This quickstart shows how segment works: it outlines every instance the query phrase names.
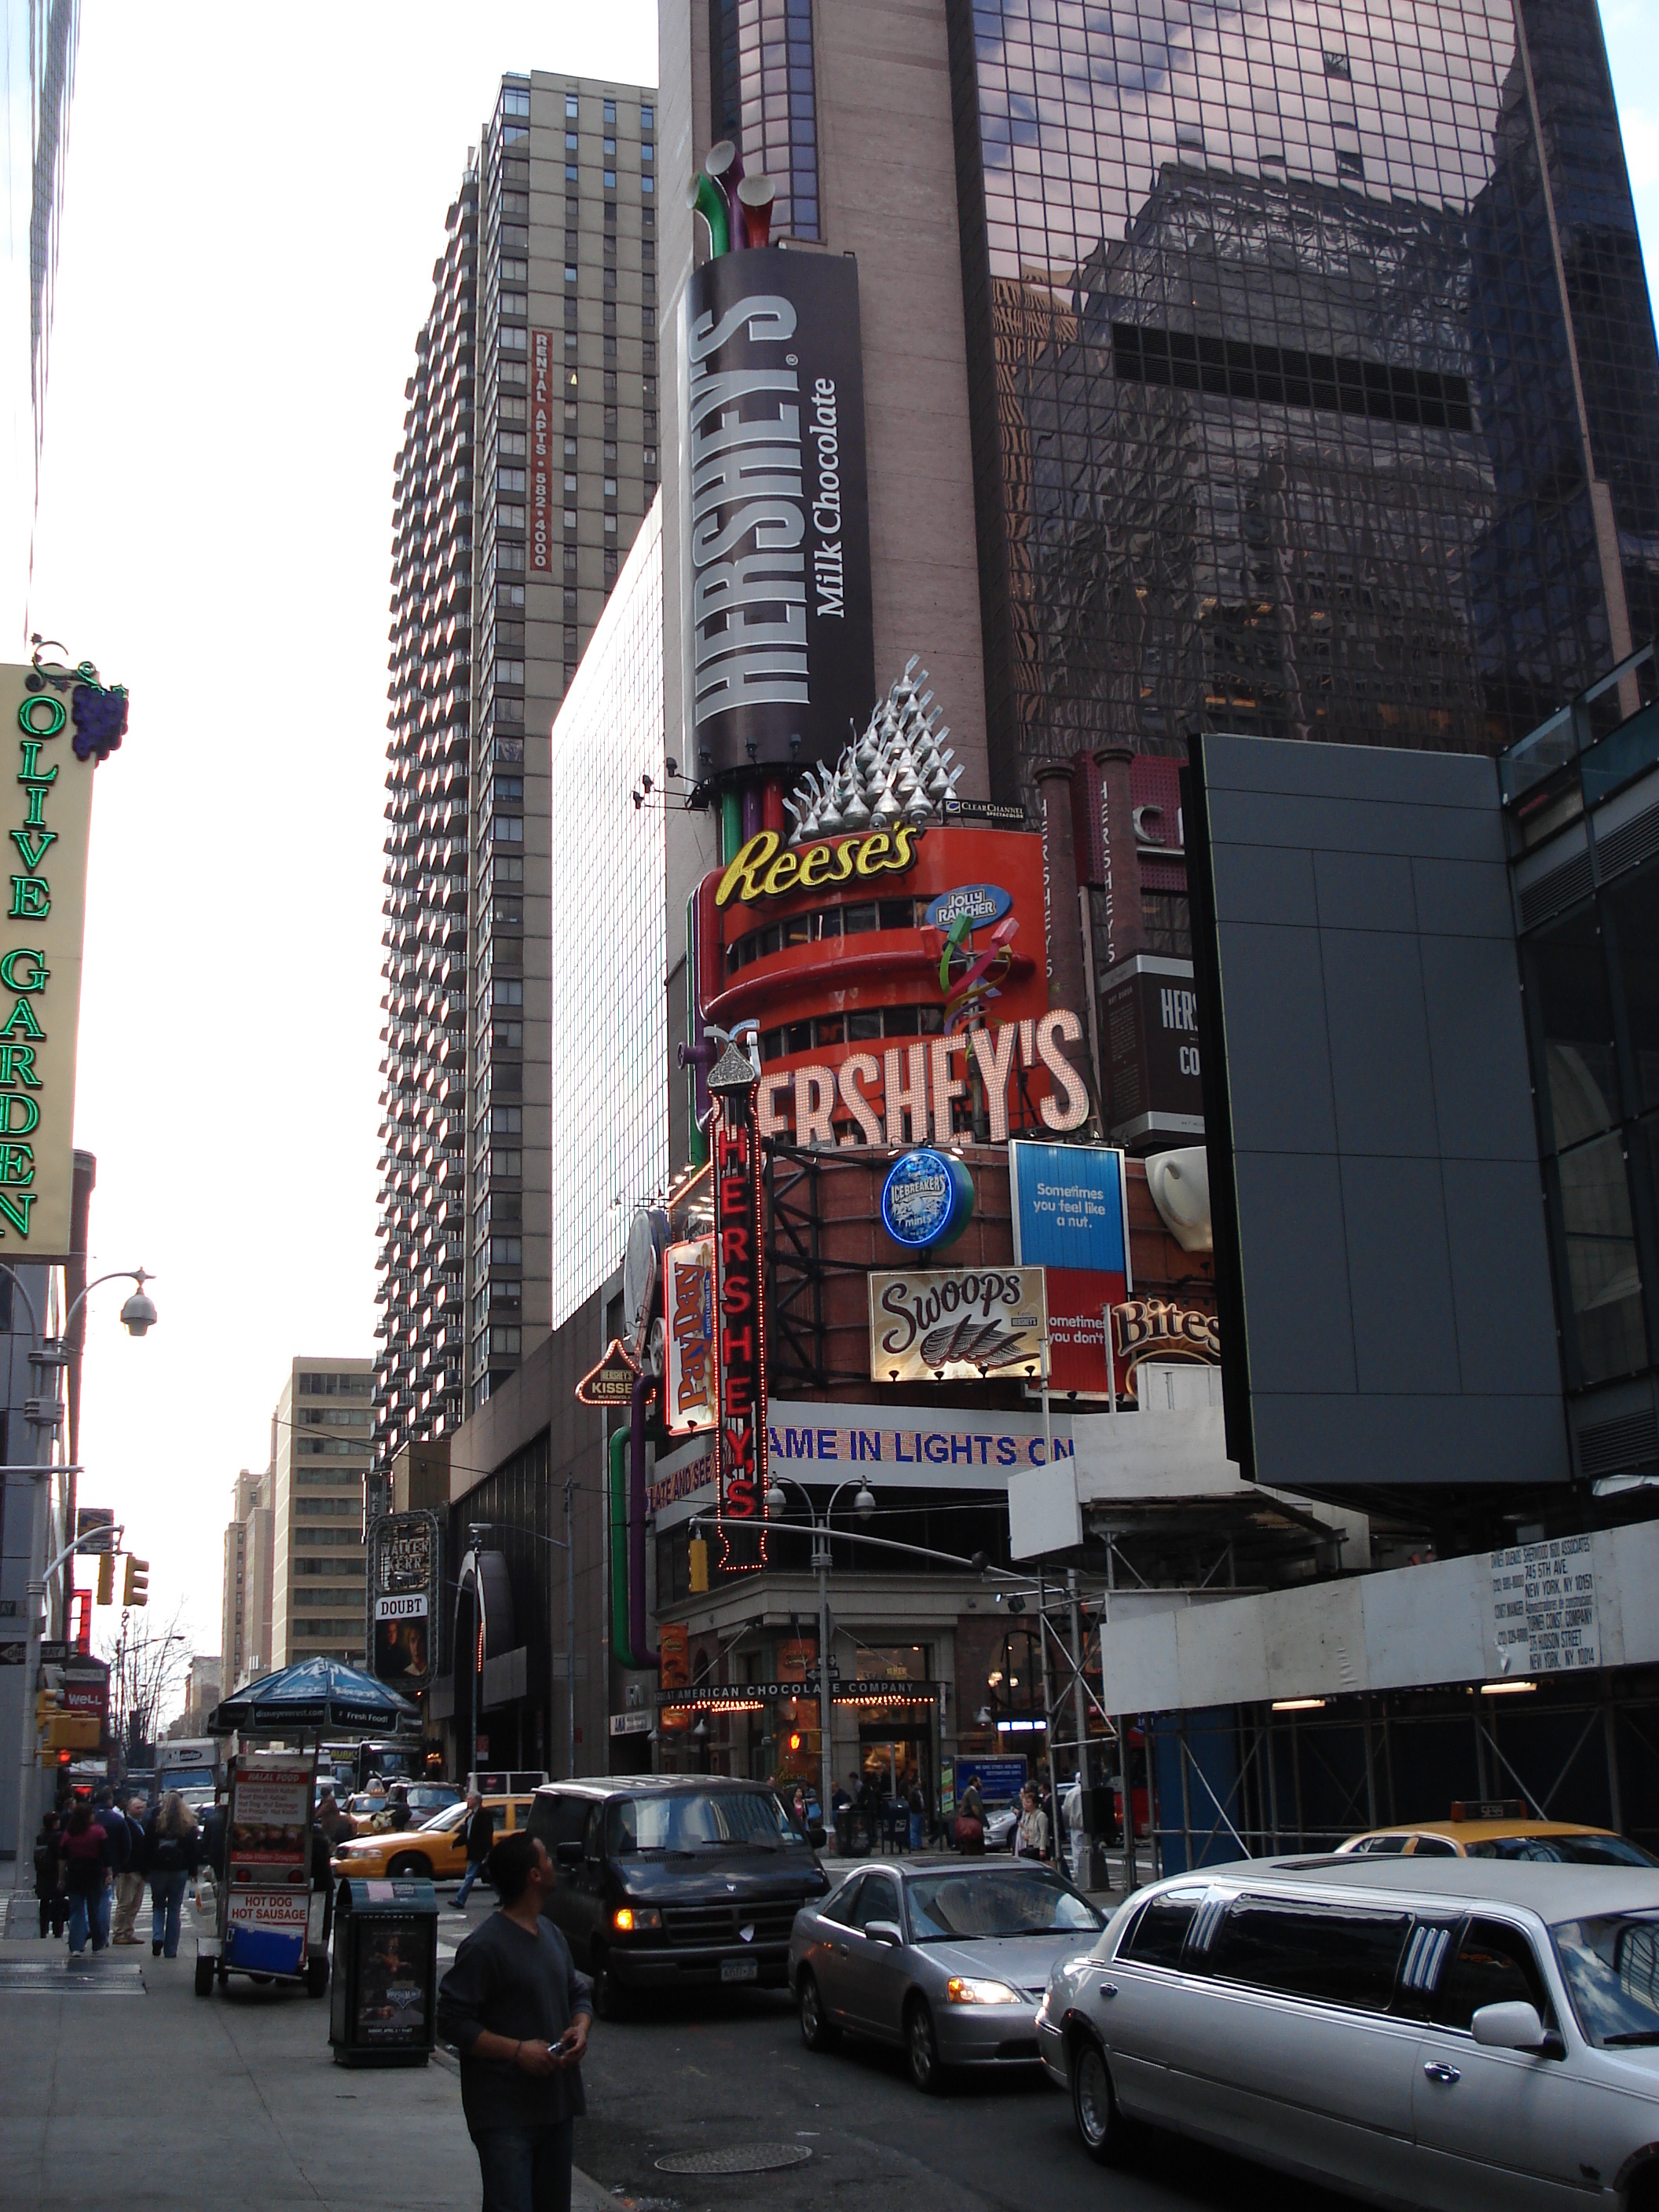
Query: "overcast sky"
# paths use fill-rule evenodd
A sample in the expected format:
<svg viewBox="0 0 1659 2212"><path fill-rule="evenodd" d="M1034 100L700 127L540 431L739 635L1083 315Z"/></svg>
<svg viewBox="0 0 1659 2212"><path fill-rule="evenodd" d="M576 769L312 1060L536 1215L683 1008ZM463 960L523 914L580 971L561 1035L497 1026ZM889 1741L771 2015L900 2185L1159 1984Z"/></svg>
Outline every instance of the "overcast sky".
<svg viewBox="0 0 1659 2212"><path fill-rule="evenodd" d="M33 623L132 690L130 738L97 777L76 1138L100 1159L91 1235L95 1264L153 1268L161 1324L140 1344L118 1329L119 1285L94 1295L83 1402L84 1498L116 1506L152 1567L153 1622L181 1601L200 1649L218 1649L222 1530L236 1469L265 1463L271 1408L293 1356L372 1352L390 476L445 212L502 70L536 66L653 81L656 17L649 2L290 6L277 11L83 0L33 595ZM1651 268L1659 256L1659 13L1652 0L1607 0L1605 18Z"/></svg>

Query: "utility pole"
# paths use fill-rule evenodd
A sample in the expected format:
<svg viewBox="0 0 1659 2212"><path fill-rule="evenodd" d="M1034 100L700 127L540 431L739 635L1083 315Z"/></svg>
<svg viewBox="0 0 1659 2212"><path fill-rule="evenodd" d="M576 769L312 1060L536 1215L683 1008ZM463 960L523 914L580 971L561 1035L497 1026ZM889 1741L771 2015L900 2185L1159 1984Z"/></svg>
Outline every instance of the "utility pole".
<svg viewBox="0 0 1659 2212"><path fill-rule="evenodd" d="M1078 1765L1085 1868L1079 1869L1085 1887L1093 1886L1095 1872L1095 1843L1091 1817L1091 1777L1088 1755L1086 1696L1084 1674L1078 1575L1075 1569L1066 1569L1066 1587L1069 1612L1074 1718L1077 1739Z"/></svg>
<svg viewBox="0 0 1659 2212"><path fill-rule="evenodd" d="M575 1664L576 1661L575 1589L573 1522L573 1475L568 1475L565 1483L567 1616L567 1733L568 1778L574 1778L577 1770L575 1735Z"/></svg>

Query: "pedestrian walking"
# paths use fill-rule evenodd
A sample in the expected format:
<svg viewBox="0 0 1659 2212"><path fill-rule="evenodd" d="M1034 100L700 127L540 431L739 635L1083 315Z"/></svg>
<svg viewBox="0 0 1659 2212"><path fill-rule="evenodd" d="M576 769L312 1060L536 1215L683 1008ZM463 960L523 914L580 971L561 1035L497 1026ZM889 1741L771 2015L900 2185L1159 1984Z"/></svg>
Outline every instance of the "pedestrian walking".
<svg viewBox="0 0 1659 2212"><path fill-rule="evenodd" d="M469 1791L466 1801L469 1809L465 1842L467 1866L453 1901L454 1911L464 1911L468 1898L488 1859L494 1843L495 1816L493 1811L484 1807L477 1791Z"/></svg>
<svg viewBox="0 0 1659 2212"><path fill-rule="evenodd" d="M954 1839L959 1850L969 1855L982 1855L984 1845L984 1809L982 1798L976 1780L970 1778L959 1799L954 1828Z"/></svg>
<svg viewBox="0 0 1659 2212"><path fill-rule="evenodd" d="M912 1776L906 1801L908 1817L908 1845L912 1852L925 1849L927 1832L927 1802L920 1784L919 1776Z"/></svg>
<svg viewBox="0 0 1659 2212"><path fill-rule="evenodd" d="M39 1904L40 1937L44 1940L50 1930L54 1938L63 1936L70 1906L63 1886L63 1866L58 1849L63 1826L56 1812L46 1811L33 1848L34 1892Z"/></svg>
<svg viewBox="0 0 1659 2212"><path fill-rule="evenodd" d="M108 1840L103 1828L93 1821L91 1805L83 1800L76 1802L70 1811L58 1845L65 1892L69 1899L69 1940L70 1954L78 1954L86 1948L89 1934L94 1952L105 1948L99 1902L109 1883L111 1870Z"/></svg>
<svg viewBox="0 0 1659 2212"><path fill-rule="evenodd" d="M136 1931L136 1919L146 1887L146 1841L143 1826L146 1808L143 1799L134 1796L125 1808L130 1853L125 1866L115 1875L115 1901L111 1942L116 1945L135 1945L142 1942Z"/></svg>
<svg viewBox="0 0 1659 2212"><path fill-rule="evenodd" d="M200 1866L200 1845L196 1820L177 1790L166 1793L147 1830L146 1851L152 1903L152 1954L173 1959L177 1957L183 1901L191 1878Z"/></svg>
<svg viewBox="0 0 1659 2212"><path fill-rule="evenodd" d="M125 1818L115 1801L113 1788L106 1784L94 1792L93 1821L104 1831L110 1850L111 1882L98 1894L98 1916L103 1946L111 1941L111 1917L116 1889L124 1873L129 1869L133 1855L133 1839Z"/></svg>
<svg viewBox="0 0 1659 2212"><path fill-rule="evenodd" d="M541 1840L520 1832L505 1837L490 1850L487 1869L498 1899L497 1909L462 1942L439 1990L438 2034L459 2048L463 2112L481 2164L483 2212L570 2212L574 2119L586 2111L580 2068L592 2025L592 1984L578 1972L563 1935L541 1917L541 1907L555 1886L555 1868Z"/></svg>
<svg viewBox="0 0 1659 2212"><path fill-rule="evenodd" d="M1029 1783L1023 1788L1021 1799L1022 1809L1015 1836L1014 1854L1017 1858L1046 1860L1049 1855L1049 1826L1048 1817L1042 1808L1036 1786Z"/></svg>
<svg viewBox="0 0 1659 2212"><path fill-rule="evenodd" d="M325 1790L318 1808L316 1823L332 1849L352 1834L352 1825L349 1816L342 1810L331 1790Z"/></svg>

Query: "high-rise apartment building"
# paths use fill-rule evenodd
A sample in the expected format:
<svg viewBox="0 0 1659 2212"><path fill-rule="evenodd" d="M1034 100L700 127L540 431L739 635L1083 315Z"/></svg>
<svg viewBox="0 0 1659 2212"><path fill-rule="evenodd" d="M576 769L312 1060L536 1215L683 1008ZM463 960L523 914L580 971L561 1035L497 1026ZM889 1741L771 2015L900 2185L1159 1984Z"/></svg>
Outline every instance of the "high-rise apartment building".
<svg viewBox="0 0 1659 2212"><path fill-rule="evenodd" d="M373 1448L374 1363L365 1358L295 1358L274 1412L270 1497L272 1524L271 1667L318 1656L350 1658L362 1664L367 1651L363 1541L365 1491Z"/></svg>
<svg viewBox="0 0 1659 2212"><path fill-rule="evenodd" d="M654 94L648 88L538 73L507 76L449 215L396 469L385 957L386 1042L380 1263L384 1347L377 1368L377 1459L383 1470L406 1442L447 1433L518 1364L526 1340L548 1329L550 1309L550 951L553 924L548 732L657 484L659 438Z"/></svg>
<svg viewBox="0 0 1659 2212"><path fill-rule="evenodd" d="M272 1546L270 1499L275 1472L270 1468L257 1474L245 1468L239 1473L234 1490L232 1516L225 1529L222 1615L222 1661L226 1686L234 1687L269 1670L270 1646Z"/></svg>

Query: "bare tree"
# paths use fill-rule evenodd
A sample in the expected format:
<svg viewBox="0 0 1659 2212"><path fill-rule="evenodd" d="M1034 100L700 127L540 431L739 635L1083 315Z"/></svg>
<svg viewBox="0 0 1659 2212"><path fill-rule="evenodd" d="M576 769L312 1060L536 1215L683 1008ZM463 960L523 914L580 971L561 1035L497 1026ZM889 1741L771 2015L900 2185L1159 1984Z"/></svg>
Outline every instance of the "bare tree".
<svg viewBox="0 0 1659 2212"><path fill-rule="evenodd" d="M101 1654L110 1663L110 1733L128 1768L143 1764L144 1747L155 1744L162 1711L179 1700L193 1654L191 1639L180 1628L182 1602L165 1630L148 1630L143 1615L123 1610L118 1626L104 1638Z"/></svg>

